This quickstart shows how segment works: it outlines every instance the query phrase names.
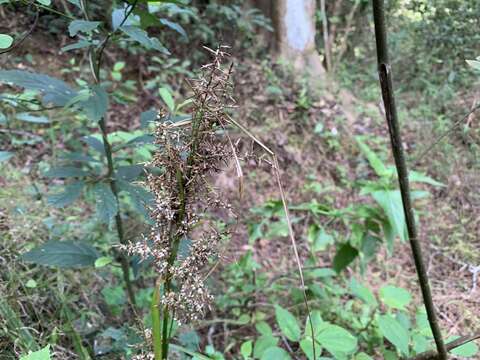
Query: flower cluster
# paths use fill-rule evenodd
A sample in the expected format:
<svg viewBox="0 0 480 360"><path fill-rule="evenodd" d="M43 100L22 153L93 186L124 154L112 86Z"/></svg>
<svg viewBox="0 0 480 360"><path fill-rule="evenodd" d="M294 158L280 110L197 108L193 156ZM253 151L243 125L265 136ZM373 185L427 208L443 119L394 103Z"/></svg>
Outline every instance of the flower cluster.
<svg viewBox="0 0 480 360"><path fill-rule="evenodd" d="M163 117L158 123L155 133L155 142L158 148L149 167L156 170L151 172L146 179L155 199L150 215L154 221L150 234L142 241L128 247L127 252L138 254L143 258L153 257L155 266L164 286L161 302L176 319L183 322L193 321L201 317L212 298L204 283L209 260L216 255L218 243L222 235L213 229L205 217L206 213L220 206L229 210L229 206L223 203L209 184L209 180L231 157L231 148L222 133L226 122L226 109L234 104L230 95L232 87L230 80L232 68L224 69L223 62L227 54L220 50L210 52L214 54L213 62L202 67L202 75L197 79L191 81L193 100L191 119L175 123L168 117ZM182 241L192 238L188 256L181 257L179 249Z"/></svg>

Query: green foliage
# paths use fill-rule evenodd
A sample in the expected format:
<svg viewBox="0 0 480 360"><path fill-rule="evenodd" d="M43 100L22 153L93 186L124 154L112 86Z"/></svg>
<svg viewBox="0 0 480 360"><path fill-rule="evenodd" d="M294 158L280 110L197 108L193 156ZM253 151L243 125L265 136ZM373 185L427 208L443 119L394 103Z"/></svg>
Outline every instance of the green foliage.
<svg viewBox="0 0 480 360"><path fill-rule="evenodd" d="M32 352L26 355L20 357L20 360L51 360L50 346L48 344L46 347L38 351Z"/></svg>
<svg viewBox="0 0 480 360"><path fill-rule="evenodd" d="M62 241L50 241L41 246L30 251L22 255L22 258L26 261L31 262L36 264L66 268L88 266L93 266L99 256L97 251L91 246L87 244Z"/></svg>

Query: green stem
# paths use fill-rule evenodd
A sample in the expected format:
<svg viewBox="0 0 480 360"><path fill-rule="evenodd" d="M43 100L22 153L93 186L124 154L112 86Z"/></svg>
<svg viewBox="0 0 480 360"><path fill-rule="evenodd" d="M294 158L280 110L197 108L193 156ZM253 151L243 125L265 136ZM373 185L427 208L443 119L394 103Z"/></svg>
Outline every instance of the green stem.
<svg viewBox="0 0 480 360"><path fill-rule="evenodd" d="M154 293L152 297L151 309L152 329L152 334L154 353L155 359L162 359L162 335L160 331L161 324L160 319L160 312L159 308L160 298L160 283L158 280L156 284L155 283Z"/></svg>
<svg viewBox="0 0 480 360"><path fill-rule="evenodd" d="M421 247L418 237L413 208L411 201L408 176L408 171L404 153L396 109L391 72L388 56L388 52L383 0L372 0L374 16L376 45L377 45L377 53L378 67L380 82L390 136L392 150L397 171L404 212L410 244L426 310L429 322L435 341L439 360L446 360L448 357L446 348L442 338L440 327L437 320L428 277L423 259Z"/></svg>
<svg viewBox="0 0 480 360"><path fill-rule="evenodd" d="M106 116L104 116L99 120L98 124L102 134L102 137L108 169L107 178L108 179L110 188L114 196L118 210L115 219L116 229L120 244L124 245L128 245L127 241L124 236L123 223L121 216L120 205L116 181L113 157L112 152L112 147L108 139L108 133L106 120ZM118 253L120 260L123 277L126 287L129 302L133 309L136 304L135 296L130 278L130 267L128 257L122 252ZM89 53L91 64L96 64L95 66L91 66L93 78L96 84L100 84L100 72L101 60L93 49ZM85 19L89 20L86 0L81 0L81 6Z"/></svg>

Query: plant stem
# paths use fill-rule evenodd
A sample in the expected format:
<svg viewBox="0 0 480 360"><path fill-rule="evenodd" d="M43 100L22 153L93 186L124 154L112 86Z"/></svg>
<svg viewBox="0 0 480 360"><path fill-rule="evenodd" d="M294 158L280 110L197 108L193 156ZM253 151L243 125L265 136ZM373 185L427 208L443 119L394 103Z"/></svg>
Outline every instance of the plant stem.
<svg viewBox="0 0 480 360"><path fill-rule="evenodd" d="M155 359L161 359L162 355L162 335L160 331L161 324L160 319L160 312L159 308L160 296L160 278L156 283L154 288L154 292L152 298L151 308L152 330L152 336L154 352Z"/></svg>
<svg viewBox="0 0 480 360"><path fill-rule="evenodd" d="M105 114L99 121L98 124L102 134L102 137L108 169L107 176L110 188L114 196L118 211L115 216L115 223L120 244L127 245L127 242L124 235L123 222L121 217L120 204L117 186L111 145L108 139L108 133ZM130 278L130 267L128 258L123 252L118 252L121 265L123 278L126 288L129 302L133 309L136 304L135 296ZM96 84L100 84L100 73L101 59L93 48L89 53L89 58L93 77ZM85 18L88 22L89 19L86 0L81 0L81 7ZM107 42L110 35L107 37L102 49L106 46L106 40ZM127 14L123 22L124 22L130 13Z"/></svg>
<svg viewBox="0 0 480 360"><path fill-rule="evenodd" d="M372 0L374 17L378 67L380 82L390 136L392 150L398 175L400 189L410 244L420 285L424 303L426 309L429 322L435 341L439 360L446 360L448 357L447 352L442 337L440 328L437 320L428 278L422 255L421 247L418 237L409 189L408 171L402 143L395 102L391 72L388 56L388 52L383 0Z"/></svg>

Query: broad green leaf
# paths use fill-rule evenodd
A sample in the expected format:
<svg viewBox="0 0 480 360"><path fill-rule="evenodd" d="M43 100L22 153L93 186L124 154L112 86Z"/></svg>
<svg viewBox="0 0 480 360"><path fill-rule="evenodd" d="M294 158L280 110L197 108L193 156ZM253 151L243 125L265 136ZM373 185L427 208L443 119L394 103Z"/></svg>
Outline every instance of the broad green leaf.
<svg viewBox="0 0 480 360"><path fill-rule="evenodd" d="M17 113L15 117L19 120L27 122L43 124L46 124L50 122L49 119L44 116L35 116L28 113Z"/></svg>
<svg viewBox="0 0 480 360"><path fill-rule="evenodd" d="M373 306L377 306L378 304L376 299L372 292L367 287L360 283L353 277L352 277L349 283L349 287L352 294L357 297L364 301L367 304Z"/></svg>
<svg viewBox="0 0 480 360"><path fill-rule="evenodd" d="M134 180L139 177L142 173L144 168L143 165L130 165L126 166L119 166L116 172L116 178L125 181L130 182Z"/></svg>
<svg viewBox="0 0 480 360"><path fill-rule="evenodd" d="M0 151L0 163L8 161L14 154L14 153L6 151Z"/></svg>
<svg viewBox="0 0 480 360"><path fill-rule="evenodd" d="M410 293L406 290L402 288L395 287L395 286L388 285L381 288L379 293L381 301L385 304L392 308L401 310L405 310L405 307L411 302L412 298Z"/></svg>
<svg viewBox="0 0 480 360"><path fill-rule="evenodd" d="M480 61L472 60L466 60L467 64L474 69L480 71Z"/></svg>
<svg viewBox="0 0 480 360"><path fill-rule="evenodd" d="M317 360L322 350L319 344L315 344L315 354L317 357L317 359L314 356L313 349L314 343L311 337L307 337L307 338L302 339L299 344L301 349L308 359L309 360Z"/></svg>
<svg viewBox="0 0 480 360"><path fill-rule="evenodd" d="M301 331L297 321L295 317L287 310L278 305L275 305L275 312L276 320L279 326L282 333L291 341L298 341L301 336Z"/></svg>
<svg viewBox="0 0 480 360"><path fill-rule="evenodd" d="M63 106L68 103L69 100L77 95L77 92L70 87L66 83L62 81L43 74L39 74L21 70L0 70L0 82L6 82L27 89L40 91L43 95L43 103L46 104L51 103L57 106Z"/></svg>
<svg viewBox="0 0 480 360"><path fill-rule="evenodd" d="M261 336L255 341L254 346L253 354L254 358L261 358L265 351L265 350L278 344L279 339L270 335L265 335Z"/></svg>
<svg viewBox="0 0 480 360"><path fill-rule="evenodd" d="M476 343L472 341L470 342L465 344L450 351L451 354L462 357L472 357L478 354L479 353L479 349ZM455 340L459 338L458 336L454 336L447 339L447 343Z"/></svg>
<svg viewBox="0 0 480 360"><path fill-rule="evenodd" d="M187 33L185 31L182 26L177 23L176 23L164 18L160 18L159 20L161 24L162 24L177 32L182 35L182 36L187 37Z"/></svg>
<svg viewBox="0 0 480 360"><path fill-rule="evenodd" d="M353 353L357 347L357 338L350 334L348 331L341 327L336 325L329 324L314 338L318 342L327 350L333 355L339 354L342 355Z"/></svg>
<svg viewBox="0 0 480 360"><path fill-rule="evenodd" d="M70 37L76 36L79 32L90 34L99 26L101 22L97 21L77 20L73 20L69 25L68 29Z"/></svg>
<svg viewBox="0 0 480 360"><path fill-rule="evenodd" d="M354 359L355 360L372 360L374 359L367 354L363 352L362 352L358 354L357 354Z"/></svg>
<svg viewBox="0 0 480 360"><path fill-rule="evenodd" d="M35 0L39 3L45 6L50 6L51 4L51 0Z"/></svg>
<svg viewBox="0 0 480 360"><path fill-rule="evenodd" d="M276 347L271 347L265 350L265 351L261 357L261 360L291 360L291 358L287 351L279 347L275 346Z"/></svg>
<svg viewBox="0 0 480 360"><path fill-rule="evenodd" d="M91 120L96 122L100 120L104 116L107 111L109 104L108 98L108 94L102 86L98 85L93 85L90 89L90 95L88 99L80 102L80 106L81 105L86 116Z"/></svg>
<svg viewBox="0 0 480 360"><path fill-rule="evenodd" d="M118 210L117 201L109 185L105 183L96 183L93 188L96 200L96 210L100 220L105 223L109 223L112 218L117 214Z"/></svg>
<svg viewBox="0 0 480 360"><path fill-rule="evenodd" d="M255 326L256 330L262 335L271 336L273 336L273 332L272 329L268 323L264 321L260 321L262 322L258 322Z"/></svg>
<svg viewBox="0 0 480 360"><path fill-rule="evenodd" d="M333 269L338 273L344 269L352 262L353 262L358 255L358 250L350 245L349 243L344 243L337 252L333 260Z"/></svg>
<svg viewBox="0 0 480 360"><path fill-rule="evenodd" d="M6 49L10 47L13 43L14 38L7 34L0 34L0 49Z"/></svg>
<svg viewBox="0 0 480 360"><path fill-rule="evenodd" d="M370 149L359 137L355 137L356 140L360 149L377 175L380 177L390 176L392 173L384 164L381 160L375 153L375 152Z"/></svg>
<svg viewBox="0 0 480 360"><path fill-rule="evenodd" d="M425 336L418 334L414 334L412 335L413 349L415 353L415 354L419 354L428 350L429 344L427 339Z"/></svg>
<svg viewBox="0 0 480 360"><path fill-rule="evenodd" d="M252 340L248 340L248 341L243 342L240 348L240 352L244 359L248 359L252 354L253 348L253 342Z"/></svg>
<svg viewBox="0 0 480 360"><path fill-rule="evenodd" d="M79 198L81 194L84 187L84 183L80 181L72 183L66 186L62 192L48 195L47 202L54 207L59 208L65 207L65 206L69 205Z"/></svg>
<svg viewBox="0 0 480 360"><path fill-rule="evenodd" d="M320 311L316 310L314 310L310 312L311 320L311 324L310 322L310 318L307 316L305 323L304 333L307 338L313 338L322 330L326 326L328 326L328 323L323 321ZM315 334L316 335L312 335L312 325L313 327L313 334Z"/></svg>
<svg viewBox="0 0 480 360"><path fill-rule="evenodd" d="M430 177L422 173L415 171L410 171L409 174L409 181L412 182L417 182L426 183L433 186L442 187L446 187L446 185L437 181Z"/></svg>
<svg viewBox="0 0 480 360"><path fill-rule="evenodd" d="M50 241L22 255L22 257L25 261L35 263L35 264L59 267L66 268L88 266L93 266L96 260L99 256L96 250L90 245L83 243L52 241Z"/></svg>
<svg viewBox="0 0 480 360"><path fill-rule="evenodd" d="M406 227L405 218L403 210L403 205L400 192L396 190L389 191L376 191L372 193L373 198L377 201L384 211L396 235L398 235L403 242L408 238L406 231Z"/></svg>
<svg viewBox="0 0 480 360"><path fill-rule="evenodd" d="M330 245L334 243L333 237L327 233L324 229L315 224L314 224L309 227L307 240L311 243L311 248L313 252L323 251Z"/></svg>
<svg viewBox="0 0 480 360"><path fill-rule="evenodd" d="M81 139L81 140L87 144L90 147L97 152L100 153L101 156L105 156L105 148L103 142L97 139L96 137L92 136L86 136Z"/></svg>
<svg viewBox="0 0 480 360"><path fill-rule="evenodd" d="M405 355L408 355L408 348L410 339L408 331L394 318L390 315L382 315L378 317L378 324L380 331L385 338L389 341L400 351Z"/></svg>
<svg viewBox="0 0 480 360"><path fill-rule="evenodd" d="M162 45L158 39L149 37L147 33L143 30L135 26L130 25L126 26L124 24L120 29L127 35L132 39L136 41L148 49L153 49L159 51L164 54L169 55L170 53L167 48Z"/></svg>
<svg viewBox="0 0 480 360"><path fill-rule="evenodd" d="M101 257L97 259L96 259L94 264L95 268L100 268L105 266L111 263L112 263L113 259L110 257Z"/></svg>
<svg viewBox="0 0 480 360"><path fill-rule="evenodd" d="M29 279L25 284L26 287L29 288L36 288L37 286L37 282L33 279Z"/></svg>
<svg viewBox="0 0 480 360"><path fill-rule="evenodd" d="M170 113L174 113L175 107L174 99L173 98L170 92L167 88L163 87L159 89L159 94L164 102L167 106L170 112Z"/></svg>
<svg viewBox="0 0 480 360"><path fill-rule="evenodd" d="M20 356L20 360L51 360L50 345L48 345L42 349L38 351L32 352L27 355Z"/></svg>
<svg viewBox="0 0 480 360"><path fill-rule="evenodd" d="M144 128L148 127L149 123L154 122L157 118L157 116L158 112L154 110L147 110L149 111L142 112L140 116L141 127Z"/></svg>
<svg viewBox="0 0 480 360"><path fill-rule="evenodd" d="M65 166L63 167L59 167L53 168L44 173L44 176L50 178L62 178L79 177L83 177L89 174L85 171L79 168L71 166Z"/></svg>

